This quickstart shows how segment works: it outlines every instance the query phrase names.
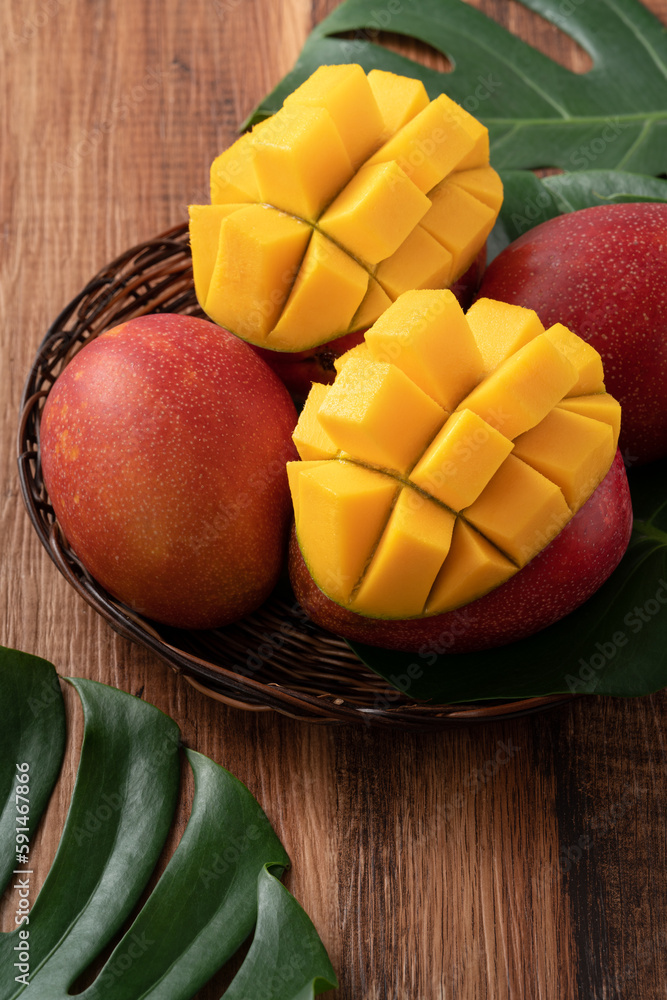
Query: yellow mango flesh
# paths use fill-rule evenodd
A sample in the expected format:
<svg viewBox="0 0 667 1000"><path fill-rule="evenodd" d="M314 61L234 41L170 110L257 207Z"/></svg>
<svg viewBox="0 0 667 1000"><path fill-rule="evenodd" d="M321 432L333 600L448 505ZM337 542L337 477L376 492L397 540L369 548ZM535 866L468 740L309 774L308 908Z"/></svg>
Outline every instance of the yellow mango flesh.
<svg viewBox="0 0 667 1000"><path fill-rule="evenodd" d="M216 230L215 216L203 211L212 206L191 206L191 240L198 301L216 322L259 346L268 339L275 350L301 351L373 324L399 295L410 289L448 288L470 264L482 246L499 208L502 183L488 161L487 129L444 94L430 102L421 82L381 71L366 73L356 64L319 67L286 101L276 114L262 122L216 158L211 167L211 203L228 209ZM354 267L317 267L317 281L297 281L299 298L289 295L295 278L291 267L312 266L314 255L321 262L321 242L312 237L312 253L286 265L284 240L265 239L260 252L251 251L237 229L250 218L241 211L243 206L277 210L309 228L311 233L327 236L352 262L365 271L365 289L358 301L350 286L362 285ZM235 257L240 247L248 263L255 257L260 265L241 276ZM314 295L322 295L322 308L316 322L310 320ZM275 275L275 287L268 287L267 275Z"/></svg>
<svg viewBox="0 0 667 1000"><path fill-rule="evenodd" d="M405 293L393 304L385 312L366 333L365 340L371 355L375 360L391 363L402 370L411 380L446 410L454 410L459 401L478 383L482 364L481 356L461 306L450 290L413 290Z"/></svg>
<svg viewBox="0 0 667 1000"><path fill-rule="evenodd" d="M455 521L453 513L426 500L408 488L404 488L399 496L360 586L350 602L351 610L373 615L380 606L386 617L407 618L421 614L433 583L448 553Z"/></svg>
<svg viewBox="0 0 667 1000"><path fill-rule="evenodd" d="M451 177L450 183L462 189L496 212L500 209L503 199L503 185L498 175L494 169L488 166L482 166L476 168L456 171Z"/></svg>
<svg viewBox="0 0 667 1000"><path fill-rule="evenodd" d="M253 204L244 207L229 215L222 222L219 239L223 252L218 254L206 299L205 312L221 326L229 326L239 337L254 341L263 341L276 324L287 300L311 235L311 229L303 222L267 206ZM244 304L252 300L253 306L249 312Z"/></svg>
<svg viewBox="0 0 667 1000"><path fill-rule="evenodd" d="M296 495L296 528L306 553L306 562L313 576L334 600L347 601L360 577L370 551L384 527L397 492L397 485L391 478L349 462L335 460L322 463L287 463L288 474L293 500Z"/></svg>
<svg viewBox="0 0 667 1000"><path fill-rule="evenodd" d="M587 394L604 392L604 374L601 356L593 347L562 324L555 324L546 331L545 335L574 366L578 376L577 381L568 392L567 396L578 396Z"/></svg>
<svg viewBox="0 0 667 1000"><path fill-rule="evenodd" d="M279 318L266 338L267 346L284 350L293 349L293 344L298 344L304 328L311 330L316 337L325 337L331 329L344 333L365 296L368 284L368 274L361 266L337 246L316 230L312 236L292 289Z"/></svg>
<svg viewBox="0 0 667 1000"><path fill-rule="evenodd" d="M535 337L544 332L544 328L535 311L523 307L486 298L480 298L473 303L466 314L466 318L482 356L484 372L488 373L493 371L504 361Z"/></svg>
<svg viewBox="0 0 667 1000"><path fill-rule="evenodd" d="M332 386L313 386L293 437L304 461L289 464L299 546L316 583L332 600L372 618L407 618L438 614L469 603L503 583L549 544L605 477L615 454L620 414L619 404L604 391L569 397L572 386L600 374L589 353L566 328L545 334L534 313L491 300L473 306L465 317L450 291L413 291L399 297L367 333L365 341L336 360L337 376ZM489 373L485 367L494 350L494 315L500 332L499 364ZM496 407L495 423L466 404L474 399ZM464 374L452 378L446 367L458 357ZM476 336L467 317L477 314Z"/></svg>
<svg viewBox="0 0 667 1000"><path fill-rule="evenodd" d="M426 194L449 173L456 169L475 148L476 140L464 126L461 119L452 115L451 110L452 101L445 95L440 95L398 131L368 160L369 164L383 163L394 159L415 184Z"/></svg>
<svg viewBox="0 0 667 1000"><path fill-rule="evenodd" d="M613 443L614 453L618 445L621 421L621 407L617 400L608 393L602 392L596 394L565 398L558 404L557 408L582 415L607 424L611 427L613 434Z"/></svg>
<svg viewBox="0 0 667 1000"><path fill-rule="evenodd" d="M361 66L354 64L320 66L307 80L285 99L285 106L291 108L299 105L327 109L342 139L353 166L357 167L367 159L381 143L385 124L369 81Z"/></svg>
<svg viewBox="0 0 667 1000"><path fill-rule="evenodd" d="M351 323L351 330L361 330L372 325L390 305L392 301L379 283L374 278L370 276L366 294L360 306Z"/></svg>
<svg viewBox="0 0 667 1000"><path fill-rule="evenodd" d="M230 147L213 160L210 170L210 191L212 204L229 204L247 202L257 202L259 198L259 190L253 162L252 133L247 133L242 136Z"/></svg>
<svg viewBox="0 0 667 1000"><path fill-rule="evenodd" d="M514 454L554 483L559 486L572 512L576 513L605 476L615 453L613 430L608 424L555 407L539 424L516 439L514 446Z"/></svg>
<svg viewBox="0 0 667 1000"><path fill-rule="evenodd" d="M488 165L489 159L489 139L488 130L472 115L446 95L441 95L441 105L447 119L454 122L466 132L473 146L457 163L457 171L465 171Z"/></svg>
<svg viewBox="0 0 667 1000"><path fill-rule="evenodd" d="M374 265L393 254L407 238L422 217L428 213L431 205L429 198L414 185L394 160L386 163L362 167L320 218L319 227L322 231L369 265Z"/></svg>
<svg viewBox="0 0 667 1000"><path fill-rule="evenodd" d="M458 518L455 525L449 552L428 596L425 609L428 615L438 614L466 604L482 596L506 581L518 571L518 567L462 518Z"/></svg>
<svg viewBox="0 0 667 1000"><path fill-rule="evenodd" d="M310 222L314 222L338 191L352 178L354 170L347 151L331 117L325 108L297 106L280 110L270 121L270 127L265 128L253 142L253 160L261 201Z"/></svg>
<svg viewBox="0 0 667 1000"><path fill-rule="evenodd" d="M519 566L523 566L548 544L562 529L571 517L571 512L559 487L515 456L510 454L479 497L465 512L465 519Z"/></svg>
<svg viewBox="0 0 667 1000"><path fill-rule="evenodd" d="M482 202L462 188L447 180L439 184L430 194L431 206L420 225L448 250L452 257L451 281L457 280L470 266L484 244L495 222L497 211Z"/></svg>
<svg viewBox="0 0 667 1000"><path fill-rule="evenodd" d="M577 374L575 368L544 334L540 334L506 360L471 392L462 402L459 408L472 410L507 437L512 439L536 425L567 393L576 382Z"/></svg>
<svg viewBox="0 0 667 1000"><path fill-rule="evenodd" d="M394 300L404 292L413 289L427 288L440 289L452 282L452 255L437 241L418 224L401 245L397 251L379 264L375 272L375 278L390 298Z"/></svg>
<svg viewBox="0 0 667 1000"><path fill-rule="evenodd" d="M318 412L321 424L335 445L356 459L369 465L402 473L411 468L445 421L446 413L402 372L392 365L361 360L353 358L341 369Z"/></svg>
<svg viewBox="0 0 667 1000"><path fill-rule="evenodd" d="M334 367L337 372L340 372L346 363L353 359L363 360L369 362L373 360L365 340L359 344L352 348L334 360Z"/></svg>
<svg viewBox="0 0 667 1000"><path fill-rule="evenodd" d="M311 390L299 415L298 421L292 437L300 458L304 461L314 461L332 458L337 454L338 450L335 445L322 426L319 420L318 412L328 393L330 386L319 383L313 383Z"/></svg>
<svg viewBox="0 0 667 1000"><path fill-rule="evenodd" d="M205 301L210 287L218 256L218 247L222 221L242 206L235 204L192 205L189 210L191 241L193 260L193 279L196 293L199 299Z"/></svg>
<svg viewBox="0 0 667 1000"><path fill-rule="evenodd" d="M368 74L368 80L383 121L382 143L386 141L429 104L429 97L421 80L400 76L390 72L373 69Z"/></svg>
<svg viewBox="0 0 667 1000"><path fill-rule="evenodd" d="M452 414L410 474L410 480L430 495L457 512L471 505L478 497L513 449L513 442L505 437L470 410L463 410Z"/></svg>

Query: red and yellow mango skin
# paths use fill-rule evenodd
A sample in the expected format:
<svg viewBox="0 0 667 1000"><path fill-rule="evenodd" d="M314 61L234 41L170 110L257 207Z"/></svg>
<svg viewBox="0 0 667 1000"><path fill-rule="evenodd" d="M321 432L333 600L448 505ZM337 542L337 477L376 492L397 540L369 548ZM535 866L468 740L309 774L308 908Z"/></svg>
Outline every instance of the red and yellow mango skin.
<svg viewBox="0 0 667 1000"><path fill-rule="evenodd" d="M41 425L42 468L49 497L67 541L90 574L113 595L135 611L158 621L187 629L222 626L257 608L271 592L283 565L291 507L284 463L296 455L291 438L297 411L282 383L246 344L207 321L186 316L163 314L140 317L119 326L87 344L61 373L47 399Z"/></svg>
<svg viewBox="0 0 667 1000"><path fill-rule="evenodd" d="M385 648L419 652L446 651L450 653L472 652L504 645L533 634L572 612L596 592L617 566L628 545L632 528L632 511L628 483L621 455L618 451L609 472L588 500L549 545L507 582L463 607L430 617L399 620L381 620L356 613L331 600L317 587L304 562L293 530L290 542L289 567L291 581L297 600L316 624L348 639Z"/></svg>

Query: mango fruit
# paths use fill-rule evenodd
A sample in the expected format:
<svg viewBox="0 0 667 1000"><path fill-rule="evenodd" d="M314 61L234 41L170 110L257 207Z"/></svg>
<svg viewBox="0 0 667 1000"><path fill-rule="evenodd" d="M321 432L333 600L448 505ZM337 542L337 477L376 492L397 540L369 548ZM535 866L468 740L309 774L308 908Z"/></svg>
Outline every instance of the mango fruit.
<svg viewBox="0 0 667 1000"><path fill-rule="evenodd" d="M624 408L620 447L627 465L643 464L667 457L667 208L667 203L649 202L611 203L569 212L534 227L510 244L493 260L483 280L480 294L537 310L545 323L561 322L600 354L605 366L608 387Z"/></svg>
<svg viewBox="0 0 667 1000"><path fill-rule="evenodd" d="M379 633L384 622L437 617L475 602L522 572L570 523L609 474L617 449L621 407L605 390L599 354L560 324L545 330L534 311L481 299L465 314L450 290L415 290L401 294L367 332L363 343L338 359L333 385L313 385L293 436L301 461L287 463L299 554L312 581L331 603L355 615L374 619Z"/></svg>
<svg viewBox="0 0 667 1000"><path fill-rule="evenodd" d="M284 103L281 109L242 137L213 161L211 168L211 204L190 206L190 231L195 289L200 305L212 320L253 344L274 351L301 352L369 327L406 290L450 288L470 269L483 248L502 201L502 183L490 164L487 128L443 93L430 102L422 82L375 69L367 75L358 64L320 66Z"/></svg>
<svg viewBox="0 0 667 1000"><path fill-rule="evenodd" d="M223 626L258 608L273 589L283 566L292 510L284 462L296 456L291 437L298 416L285 387L249 346L205 320L177 314L152 314L128 320L87 343L60 373L46 401L41 424L41 456L44 479L60 528L85 569L113 596L139 614L172 626L196 629Z"/></svg>

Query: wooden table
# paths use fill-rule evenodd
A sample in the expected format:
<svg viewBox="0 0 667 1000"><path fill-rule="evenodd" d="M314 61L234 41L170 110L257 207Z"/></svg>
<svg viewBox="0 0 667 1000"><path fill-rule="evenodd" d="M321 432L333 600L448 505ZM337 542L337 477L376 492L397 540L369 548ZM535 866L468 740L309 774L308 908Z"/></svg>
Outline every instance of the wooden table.
<svg viewBox="0 0 667 1000"><path fill-rule="evenodd" d="M286 883L314 919L340 977L339 1000L439 1000L479 998L615 1000L667 998L667 695L636 700L584 699L536 716L423 736L299 724L279 716L231 710L199 694L154 656L118 637L64 582L39 545L18 494L14 444L17 408L25 375L47 324L100 267L126 248L185 219L188 202L206 200L209 160L233 139L236 125L293 64L311 26L335 6L334 0L168 0L161 4L78 0L10 0L2 5L0 228L2 523L2 642L50 658L61 673L94 678L141 696L177 719L187 744L209 755L248 784L274 823L294 862ZM82 726L77 699L65 688L72 725L67 765L34 852L38 882L48 871L72 787ZM575 69L585 66L584 57L565 36L512 2L483 0L482 7ZM647 0L647 5L667 23L667 0ZM218 1000L221 979L200 992L200 1000ZM187 817L187 804L179 814L179 836Z"/></svg>

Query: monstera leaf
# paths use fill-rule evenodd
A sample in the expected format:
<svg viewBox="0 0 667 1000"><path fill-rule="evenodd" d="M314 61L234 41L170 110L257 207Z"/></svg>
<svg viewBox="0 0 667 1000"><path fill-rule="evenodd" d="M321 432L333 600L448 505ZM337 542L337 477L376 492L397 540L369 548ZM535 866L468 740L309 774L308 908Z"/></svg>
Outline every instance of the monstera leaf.
<svg viewBox="0 0 667 1000"><path fill-rule="evenodd" d="M642 696L667 687L667 648L664 625L667 620L667 461L632 470L629 475L635 519L630 546L616 571L596 594L576 611L530 638L488 651L453 655L447 653L447 635L440 636L440 645L422 649L419 654L388 651L356 643L349 643L358 656L390 685L414 698L443 704L498 699L514 699L564 693L580 693L621 696Z"/></svg>
<svg viewBox="0 0 667 1000"><path fill-rule="evenodd" d="M594 170L551 175L541 178L529 171L501 171L504 190L504 199L497 222L487 242L487 260L491 260L508 244L535 226L558 215L600 205L625 202L667 202L667 180L619 171Z"/></svg>
<svg viewBox="0 0 667 1000"><path fill-rule="evenodd" d="M573 38L592 57L593 69L582 75L567 70L461 0L395 0L379 5L376 0L346 0L312 31L293 70L258 107L246 125L275 113L289 94L321 64L358 62L367 70L378 68L422 79L431 97L444 91L489 127L492 163L497 169L559 167L568 170L615 168L656 175L667 171L667 31L638 0L519 0L524 6L547 19ZM374 41L381 30L402 34L428 44L447 56L455 66L452 72L440 73L382 47Z"/></svg>
<svg viewBox="0 0 667 1000"><path fill-rule="evenodd" d="M29 835L35 830L63 755L65 720L63 704L55 669L46 661L10 650L0 650L0 701L5 725L0 763L0 790L3 794L0 833L5 882L10 875L16 899L16 930L0 935L0 1000L67 1000L74 983L111 941L115 946L96 978L79 996L88 1000L189 1000L255 931L252 944L224 998L261 997L270 1000L305 1000L337 984L331 964L310 920L277 879L290 862L263 811L244 785L213 761L188 749L184 752L196 780L191 815L180 843L150 895L137 907L167 837L178 797L180 770L180 734L175 722L154 707L116 689L87 680L71 679L84 706L84 737L75 789L55 860L38 896L32 901Z"/></svg>

